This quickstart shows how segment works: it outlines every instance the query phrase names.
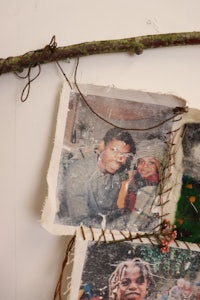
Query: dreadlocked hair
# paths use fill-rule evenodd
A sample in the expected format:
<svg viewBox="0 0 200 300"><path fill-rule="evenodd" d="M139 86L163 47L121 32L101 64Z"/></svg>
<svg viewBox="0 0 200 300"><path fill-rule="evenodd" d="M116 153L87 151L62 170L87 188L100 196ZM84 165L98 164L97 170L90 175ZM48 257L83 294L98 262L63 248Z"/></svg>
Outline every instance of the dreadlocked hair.
<svg viewBox="0 0 200 300"><path fill-rule="evenodd" d="M139 258L135 258L131 260L122 261L124 262L119 263L115 270L111 275L109 278L109 300L118 300L117 296L117 292L122 279L128 267L138 267L140 270L141 275L145 278L146 278L148 285L148 294L154 288L155 284L154 280L153 279L153 275L151 271L150 267L148 263Z"/></svg>

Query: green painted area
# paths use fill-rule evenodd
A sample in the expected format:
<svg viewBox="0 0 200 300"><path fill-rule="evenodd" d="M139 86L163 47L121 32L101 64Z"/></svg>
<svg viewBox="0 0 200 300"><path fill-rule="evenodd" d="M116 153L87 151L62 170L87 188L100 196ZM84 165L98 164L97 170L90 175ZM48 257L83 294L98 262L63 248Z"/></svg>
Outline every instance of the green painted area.
<svg viewBox="0 0 200 300"><path fill-rule="evenodd" d="M179 240L196 243L200 243L200 182L188 177L184 176L183 177L181 195L178 202L177 207L175 218L175 224L177 227L177 232L178 234L177 239Z"/></svg>

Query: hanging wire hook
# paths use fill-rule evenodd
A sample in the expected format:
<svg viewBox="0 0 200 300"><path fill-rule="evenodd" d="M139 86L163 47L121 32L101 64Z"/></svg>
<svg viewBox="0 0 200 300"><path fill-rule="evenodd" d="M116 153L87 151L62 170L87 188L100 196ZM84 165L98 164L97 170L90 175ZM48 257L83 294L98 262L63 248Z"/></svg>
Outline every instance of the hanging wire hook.
<svg viewBox="0 0 200 300"><path fill-rule="evenodd" d="M27 74L23 76L24 75L20 75L16 72L13 73L19 78L22 79L28 79L28 81L23 90L22 89L21 98L21 102L25 102L27 99L29 95L30 91L31 83L40 75L41 71L41 67L40 63L33 63L35 64L31 64L28 68ZM55 38L55 34L51 39L50 43L43 48L42 52L44 53L50 51L51 53L54 52L57 47L57 44ZM38 67L38 72L32 79L31 76L31 71L33 67L37 67L36 66ZM33 52L32 56L34 57L35 52Z"/></svg>
<svg viewBox="0 0 200 300"><path fill-rule="evenodd" d="M20 78L23 79L28 79L28 81L22 91L21 96L21 102L25 102L26 101L28 97L30 92L31 82L32 82L39 76L41 72L41 68L40 64L35 65L38 67L38 72L32 79L31 76L31 72L32 66L29 67L28 70L27 74L24 76L22 76L18 74L15 71L15 75ZM25 93L25 97L24 95Z"/></svg>
<svg viewBox="0 0 200 300"><path fill-rule="evenodd" d="M121 127L107 120L100 115L96 112L93 109L89 104L78 86L76 78L77 78L77 72L79 64L79 57L77 57L77 62L74 75L74 83L83 101L91 112L100 119L110 125L117 128L124 130L140 131L144 131L154 129L161 126L167 122L171 120L175 121L179 121L181 118L181 117L177 120L175 120L175 117L184 113L187 112L187 107L177 107L173 109L172 110L172 115L168 118L164 120L157 124L147 128L131 128Z"/></svg>

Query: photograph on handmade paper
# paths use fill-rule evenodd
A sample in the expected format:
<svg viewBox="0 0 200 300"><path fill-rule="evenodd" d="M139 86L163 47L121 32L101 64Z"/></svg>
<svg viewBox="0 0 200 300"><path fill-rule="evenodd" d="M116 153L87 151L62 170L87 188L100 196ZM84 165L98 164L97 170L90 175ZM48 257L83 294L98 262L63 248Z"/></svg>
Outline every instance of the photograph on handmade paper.
<svg viewBox="0 0 200 300"><path fill-rule="evenodd" d="M72 274L72 280L70 290L70 300L124 300L145 300L143 299L153 300L157 299L164 300L200 299L200 257L199 246L193 249L188 245L176 246L170 247L169 252L162 254L159 245L144 242L140 243L127 241L123 242L108 243L102 242L98 243L92 242L88 242L84 253L81 244L77 245L75 252L74 268ZM80 264L80 253L84 258L84 262Z"/></svg>
<svg viewBox="0 0 200 300"><path fill-rule="evenodd" d="M200 243L200 123L191 122L184 125L182 143L182 147L183 155L182 164L183 168L182 175L181 190L176 209L175 220L176 228L177 226L178 239L190 242L196 243Z"/></svg>
<svg viewBox="0 0 200 300"><path fill-rule="evenodd" d="M43 210L42 223L49 230L59 234L73 233L76 226L100 229L138 231L151 231L159 224L160 206L159 196L164 189L167 166L169 162L171 148L171 132L178 122L185 105L185 101L175 96L130 90L121 90L116 88L87 85L82 85L78 91L65 88L62 92L61 96L54 147L47 178L48 184L48 196Z"/></svg>

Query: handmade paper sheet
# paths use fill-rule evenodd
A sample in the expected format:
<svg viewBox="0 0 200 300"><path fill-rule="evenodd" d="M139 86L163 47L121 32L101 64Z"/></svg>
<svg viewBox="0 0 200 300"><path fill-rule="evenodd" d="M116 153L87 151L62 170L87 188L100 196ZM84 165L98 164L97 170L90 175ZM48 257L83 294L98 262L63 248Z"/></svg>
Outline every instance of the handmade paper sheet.
<svg viewBox="0 0 200 300"><path fill-rule="evenodd" d="M44 205L42 216L42 223L45 228L55 234L66 235L74 234L77 228L104 229L115 231L121 230L135 232L150 232L156 228L162 215L163 204L168 200L169 175L175 138L179 129L179 123L184 112L185 101L173 95L130 90L123 90L112 87L104 87L89 85L80 85L78 91L75 87L71 90L65 84L61 93L54 147L47 177L48 185L48 195Z"/></svg>
<svg viewBox="0 0 200 300"><path fill-rule="evenodd" d="M185 244L180 241L172 245L169 252L164 254L160 250L160 246L145 239L129 242L131 241L104 243L106 242L82 241L78 239L75 245L75 251L74 264L70 289L70 300L75 299L80 300L81 298L94 300L101 299L107 300L138 299L198 299L200 292L200 250L198 246L194 244Z"/></svg>

